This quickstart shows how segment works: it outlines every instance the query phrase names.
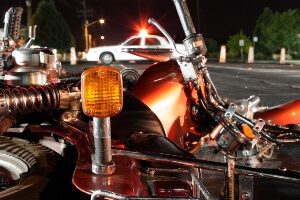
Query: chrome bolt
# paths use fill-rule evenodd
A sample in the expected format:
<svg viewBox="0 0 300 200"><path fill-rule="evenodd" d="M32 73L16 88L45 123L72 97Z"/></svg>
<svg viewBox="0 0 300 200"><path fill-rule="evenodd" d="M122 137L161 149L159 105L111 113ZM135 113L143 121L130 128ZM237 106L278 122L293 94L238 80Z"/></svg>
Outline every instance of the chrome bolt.
<svg viewBox="0 0 300 200"><path fill-rule="evenodd" d="M251 194L247 192L244 192L241 196L241 200L250 200L251 198Z"/></svg>
<svg viewBox="0 0 300 200"><path fill-rule="evenodd" d="M251 166L253 165L253 160L251 159L247 159L246 161L246 165Z"/></svg>
<svg viewBox="0 0 300 200"><path fill-rule="evenodd" d="M148 175L153 176L155 175L155 170L151 169L148 169L147 171Z"/></svg>
<svg viewBox="0 0 300 200"><path fill-rule="evenodd" d="M287 169L286 167L280 167L279 170L284 172L288 170Z"/></svg>
<svg viewBox="0 0 300 200"><path fill-rule="evenodd" d="M225 139L221 138L218 143L219 143L219 144L222 148L226 148L228 144L228 143Z"/></svg>

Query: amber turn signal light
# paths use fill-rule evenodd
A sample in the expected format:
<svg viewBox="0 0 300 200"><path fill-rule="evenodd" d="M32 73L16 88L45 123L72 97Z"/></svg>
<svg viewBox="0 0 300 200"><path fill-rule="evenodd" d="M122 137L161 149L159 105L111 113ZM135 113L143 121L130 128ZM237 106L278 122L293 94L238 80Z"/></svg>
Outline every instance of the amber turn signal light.
<svg viewBox="0 0 300 200"><path fill-rule="evenodd" d="M122 77L119 71L113 67L103 66L97 66L89 69L83 72L81 78L81 84L82 102L83 112L87 115L91 117L103 118L113 116L117 114L122 110L123 102L123 98Z"/></svg>
<svg viewBox="0 0 300 200"><path fill-rule="evenodd" d="M245 136L250 139L254 139L255 136L251 128L246 124L242 124L242 129Z"/></svg>

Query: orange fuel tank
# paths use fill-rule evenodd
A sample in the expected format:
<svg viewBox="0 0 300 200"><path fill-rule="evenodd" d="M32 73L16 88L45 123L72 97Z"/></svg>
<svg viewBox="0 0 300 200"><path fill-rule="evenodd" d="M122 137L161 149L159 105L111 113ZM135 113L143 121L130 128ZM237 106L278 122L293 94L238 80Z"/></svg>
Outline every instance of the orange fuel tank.
<svg viewBox="0 0 300 200"><path fill-rule="evenodd" d="M132 93L155 113L161 122L167 137L184 149L185 136L190 133L198 135L200 134L195 129L196 124L192 121L191 110L192 103L191 100L194 99L187 90L188 86L183 84L183 77L176 61L169 61L155 64L149 67L142 75L132 90Z"/></svg>
<svg viewBox="0 0 300 200"><path fill-rule="evenodd" d="M263 112L259 113L255 115L255 118L261 118L273 124L283 125L292 124L300 124L300 99L299 99L274 107L269 109Z"/></svg>

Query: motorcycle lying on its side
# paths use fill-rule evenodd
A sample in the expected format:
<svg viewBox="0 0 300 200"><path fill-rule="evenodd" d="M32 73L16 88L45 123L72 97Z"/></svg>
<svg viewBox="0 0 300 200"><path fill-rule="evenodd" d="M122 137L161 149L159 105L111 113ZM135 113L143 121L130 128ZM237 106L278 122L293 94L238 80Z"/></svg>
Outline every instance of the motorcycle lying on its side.
<svg viewBox="0 0 300 200"><path fill-rule="evenodd" d="M127 52L158 61L147 69L139 78L134 70L120 72L111 66L93 67L84 71L80 77L58 78L60 71L51 50L46 48L28 48L33 36L23 48L11 47L5 38L1 45L1 64L3 83L0 88L1 138L0 146L2 187L0 198L23 199L29 187L34 192L36 199L45 197L44 190L48 188L47 181L55 164L51 165L59 153L66 160L74 161L76 165L72 176L72 184L81 192L90 195L90 199L203 199L300 199L299 149L300 99L271 109L259 106L259 97L253 96L246 99L228 100L220 97L210 77L206 64L206 48L202 36L196 32L185 0L173 0L186 37L183 42L187 52L176 52L176 57L172 57L176 48L175 43L169 35L153 18L148 22L157 27L173 45L174 49L126 49ZM6 39L13 39L17 33L15 24L19 14L18 9L12 8L8 14ZM124 89L123 85L130 86Z"/></svg>

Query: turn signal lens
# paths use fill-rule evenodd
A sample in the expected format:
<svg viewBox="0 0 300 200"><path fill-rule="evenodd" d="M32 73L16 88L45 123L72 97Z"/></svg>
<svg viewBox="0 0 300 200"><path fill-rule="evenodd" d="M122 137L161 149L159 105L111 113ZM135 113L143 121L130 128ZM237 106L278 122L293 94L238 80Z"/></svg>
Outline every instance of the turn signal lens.
<svg viewBox="0 0 300 200"><path fill-rule="evenodd" d="M246 124L242 124L242 129L245 136L250 139L254 139L255 136L251 128Z"/></svg>
<svg viewBox="0 0 300 200"><path fill-rule="evenodd" d="M102 118L113 116L119 113L122 109L123 103L123 99L122 78L120 72L116 69L112 67L104 66L97 66L84 71L81 77L81 84L82 102L83 112L87 115L91 117L95 117Z"/></svg>

